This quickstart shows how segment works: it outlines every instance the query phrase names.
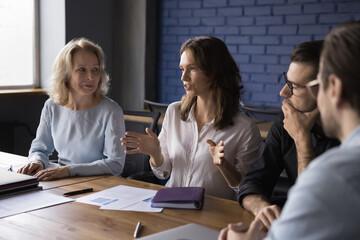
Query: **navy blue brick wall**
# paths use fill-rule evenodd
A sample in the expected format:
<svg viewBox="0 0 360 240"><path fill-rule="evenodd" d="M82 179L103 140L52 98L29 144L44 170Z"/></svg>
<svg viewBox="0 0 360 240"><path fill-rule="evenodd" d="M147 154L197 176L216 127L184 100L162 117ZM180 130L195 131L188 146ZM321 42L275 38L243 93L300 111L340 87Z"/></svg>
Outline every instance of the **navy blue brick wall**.
<svg viewBox="0 0 360 240"><path fill-rule="evenodd" d="M356 0L160 0L160 41L158 70L159 74L159 92L157 101L167 103L180 100L185 92L181 80L181 72L178 67L179 61L179 50L182 43L189 38L202 35L210 35L215 36L223 40L240 68L245 91L242 97L245 103L254 104L263 104L277 106L281 106L281 100L279 92L283 85L282 72L286 71L290 60L289 55L295 46L304 41L323 39L330 29L341 22L353 19L358 20L360 16L360 2Z"/></svg>

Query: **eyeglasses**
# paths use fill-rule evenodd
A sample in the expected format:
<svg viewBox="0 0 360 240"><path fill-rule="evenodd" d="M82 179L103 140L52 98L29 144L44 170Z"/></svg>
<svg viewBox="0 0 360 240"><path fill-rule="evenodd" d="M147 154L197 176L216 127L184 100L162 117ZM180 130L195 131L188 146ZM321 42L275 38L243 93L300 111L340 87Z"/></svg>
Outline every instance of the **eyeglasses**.
<svg viewBox="0 0 360 240"><path fill-rule="evenodd" d="M286 85L288 86L290 91L290 95L293 95L294 93L294 89L302 88L306 88L306 86L302 86L292 82L287 79L287 73L285 72L283 72L284 77ZM295 85L297 86L294 86Z"/></svg>
<svg viewBox="0 0 360 240"><path fill-rule="evenodd" d="M316 99L318 94L319 88L319 83L320 83L319 79L314 79L316 80L313 80L306 84L306 86L312 98Z"/></svg>

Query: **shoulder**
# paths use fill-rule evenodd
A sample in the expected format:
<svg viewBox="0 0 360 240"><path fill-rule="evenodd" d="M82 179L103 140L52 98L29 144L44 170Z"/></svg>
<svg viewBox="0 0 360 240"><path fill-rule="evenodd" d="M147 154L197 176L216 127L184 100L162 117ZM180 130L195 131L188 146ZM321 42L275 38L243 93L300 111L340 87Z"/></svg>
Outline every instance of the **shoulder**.
<svg viewBox="0 0 360 240"><path fill-rule="evenodd" d="M259 140L260 142L260 132L253 119L252 119L241 112L238 112L236 116L235 116L233 120L233 124L223 129L223 131L233 136L235 136L239 139L247 139L247 141L251 141L255 139Z"/></svg>
<svg viewBox="0 0 360 240"><path fill-rule="evenodd" d="M360 145L352 147L343 147L341 145L328 150L324 153L312 161L309 166L309 171L313 171L324 172L324 169L326 169L325 173L332 172L336 172L336 174L344 177L350 176L352 172L355 174L359 174L360 178L360 173L359 173L353 169L360 169L360 162L358 156L360 156Z"/></svg>
<svg viewBox="0 0 360 240"><path fill-rule="evenodd" d="M340 147L334 147L312 161L306 170L301 175L298 180L297 186L297 190L306 189L303 191L309 191L313 194L332 194L336 191L338 196L343 196L352 193L356 193L360 204L360 194L358 190L360 186L360 174L358 170L360 167L360 163L359 159L360 151L360 147L348 148L344 148Z"/></svg>
<svg viewBox="0 0 360 240"><path fill-rule="evenodd" d="M181 102L179 101L175 102L174 102L170 104L169 105L166 111L166 115L169 116L169 115L173 116L176 115L176 116L180 114L180 110Z"/></svg>
<svg viewBox="0 0 360 240"><path fill-rule="evenodd" d="M175 111L179 111L181 104L181 102L179 101L175 102L174 102L170 104L169 103L168 110Z"/></svg>
<svg viewBox="0 0 360 240"><path fill-rule="evenodd" d="M53 107L58 104L55 104L52 98L50 98L46 100L44 104L44 106L49 107Z"/></svg>
<svg viewBox="0 0 360 240"><path fill-rule="evenodd" d="M65 106L63 106L56 104L52 98L49 98L49 100L48 98L44 104L44 107L45 111L49 112L53 112L58 110L64 107Z"/></svg>
<svg viewBox="0 0 360 240"><path fill-rule="evenodd" d="M254 120L249 117L243 113L239 111L235 116L233 120L234 122L233 126L238 128L245 128L250 129L257 128Z"/></svg>
<svg viewBox="0 0 360 240"><path fill-rule="evenodd" d="M99 111L105 111L103 110L110 112L123 112L122 109L118 103L111 99L107 97L105 97L99 105L101 105L99 109Z"/></svg>

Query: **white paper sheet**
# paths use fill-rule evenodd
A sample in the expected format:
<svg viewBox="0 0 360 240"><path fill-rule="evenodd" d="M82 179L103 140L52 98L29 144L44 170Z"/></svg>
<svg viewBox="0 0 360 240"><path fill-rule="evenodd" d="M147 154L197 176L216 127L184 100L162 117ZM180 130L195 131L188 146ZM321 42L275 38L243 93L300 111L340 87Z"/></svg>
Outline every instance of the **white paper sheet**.
<svg viewBox="0 0 360 240"><path fill-rule="evenodd" d="M77 202L100 206L100 209L117 210L135 211L152 212L159 212L163 209L152 209L149 201L144 201L152 198L156 194L157 190L152 190L121 185L108 189L95 193L82 197L76 199Z"/></svg>
<svg viewBox="0 0 360 240"><path fill-rule="evenodd" d="M17 195L11 195L0 199L0 218L1 218L17 214L34 210L64 203L74 201L73 199L52 194L45 191L34 191L32 192L19 194Z"/></svg>
<svg viewBox="0 0 360 240"><path fill-rule="evenodd" d="M22 156L8 153L2 152L0 152L0 169L3 170L9 170L10 168L15 172L20 168L29 162L27 157Z"/></svg>
<svg viewBox="0 0 360 240"><path fill-rule="evenodd" d="M129 211L148 212L162 212L163 208L152 208L151 205L151 201L153 197L146 199L138 202L132 205L126 207L120 208L120 209L115 206L109 205L103 206L99 209L114 210Z"/></svg>

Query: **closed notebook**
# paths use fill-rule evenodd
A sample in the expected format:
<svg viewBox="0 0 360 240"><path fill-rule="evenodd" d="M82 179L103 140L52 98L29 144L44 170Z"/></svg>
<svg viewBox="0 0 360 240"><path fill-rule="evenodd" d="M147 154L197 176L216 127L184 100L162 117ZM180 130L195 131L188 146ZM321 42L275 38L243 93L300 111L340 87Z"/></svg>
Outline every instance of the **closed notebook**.
<svg viewBox="0 0 360 240"><path fill-rule="evenodd" d="M158 190L152 201L151 207L164 208L169 208L192 209L201 209L204 197L204 187L174 187L172 188L166 188Z"/></svg>
<svg viewBox="0 0 360 240"><path fill-rule="evenodd" d="M39 182L37 178L33 176L18 173L9 171L0 171L0 196L1 196L13 193L23 192L23 191L39 189L38 186Z"/></svg>

